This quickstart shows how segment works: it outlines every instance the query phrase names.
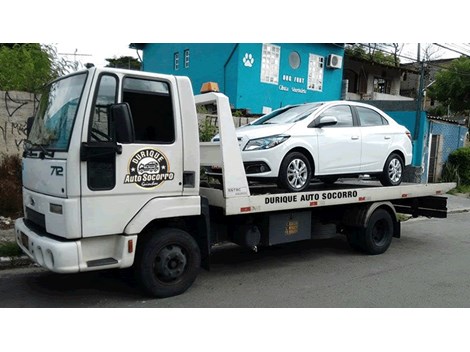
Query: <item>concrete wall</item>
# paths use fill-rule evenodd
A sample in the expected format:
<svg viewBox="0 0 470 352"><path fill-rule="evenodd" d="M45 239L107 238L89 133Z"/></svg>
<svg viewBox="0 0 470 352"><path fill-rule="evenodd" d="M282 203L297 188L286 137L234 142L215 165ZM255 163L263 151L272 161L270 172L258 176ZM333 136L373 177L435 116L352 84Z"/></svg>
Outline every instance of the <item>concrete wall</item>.
<svg viewBox="0 0 470 352"><path fill-rule="evenodd" d="M12 91L6 92L0 90L0 153L13 154L20 154L23 150L23 142L26 137L26 121L28 117L33 116L38 105L38 101L32 93Z"/></svg>

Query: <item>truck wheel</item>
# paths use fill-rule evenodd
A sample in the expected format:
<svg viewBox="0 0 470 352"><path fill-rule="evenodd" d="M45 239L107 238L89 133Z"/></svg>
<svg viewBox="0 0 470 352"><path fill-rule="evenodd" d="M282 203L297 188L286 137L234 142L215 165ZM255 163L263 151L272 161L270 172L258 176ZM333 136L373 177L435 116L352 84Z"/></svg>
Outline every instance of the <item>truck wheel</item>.
<svg viewBox="0 0 470 352"><path fill-rule="evenodd" d="M383 172L379 179L382 185L387 186L395 186L399 185L402 181L404 168L404 163L402 159L398 154L392 153L387 159L384 167Z"/></svg>
<svg viewBox="0 0 470 352"><path fill-rule="evenodd" d="M286 189L290 192L301 192L309 186L312 175L312 169L309 161L301 152L291 152L282 161L279 172L278 183L280 187Z"/></svg>
<svg viewBox="0 0 470 352"><path fill-rule="evenodd" d="M140 282L148 293L156 297L163 298L178 295L186 291L192 284L195 280L199 270L201 259L199 247L193 237L184 231L174 228L165 228L148 235L149 237L142 240L137 246L136 272Z"/></svg>
<svg viewBox="0 0 470 352"><path fill-rule="evenodd" d="M370 217L366 227L358 230L358 240L363 250L368 254L375 255L384 253L389 247L392 240L394 227L391 215L385 209L377 209Z"/></svg>

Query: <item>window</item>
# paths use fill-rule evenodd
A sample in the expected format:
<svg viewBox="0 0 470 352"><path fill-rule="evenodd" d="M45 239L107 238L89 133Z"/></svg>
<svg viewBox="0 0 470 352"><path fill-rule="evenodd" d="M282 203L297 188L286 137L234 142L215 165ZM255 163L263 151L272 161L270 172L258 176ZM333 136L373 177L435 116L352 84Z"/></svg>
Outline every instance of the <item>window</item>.
<svg viewBox="0 0 470 352"><path fill-rule="evenodd" d="M289 64L291 68L295 70L296 69L300 67L301 61L300 56L297 51L292 51L289 56Z"/></svg>
<svg viewBox="0 0 470 352"><path fill-rule="evenodd" d="M108 75L103 75L100 79L99 86L92 112L91 123L91 127L89 133L89 141L109 141L114 139L113 130L111 122L109 119L109 111L108 109L110 105L116 103L116 98L117 82L116 77Z"/></svg>
<svg viewBox="0 0 470 352"><path fill-rule="evenodd" d="M174 70L178 70L179 68L179 52L175 52L174 55Z"/></svg>
<svg viewBox="0 0 470 352"><path fill-rule="evenodd" d="M308 84L307 89L315 91L322 91L323 85L324 60L324 57L312 54L309 54L308 77Z"/></svg>
<svg viewBox="0 0 470 352"><path fill-rule="evenodd" d="M383 78L374 78L374 92L388 94L390 94L391 90L391 81L387 80Z"/></svg>
<svg viewBox="0 0 470 352"><path fill-rule="evenodd" d="M351 110L349 106L345 105L338 105L340 106L335 106L328 109L321 114L319 118L326 116L333 116L337 118L338 122L336 125L329 126L332 127L353 127L353 118Z"/></svg>
<svg viewBox="0 0 470 352"><path fill-rule="evenodd" d="M362 107L356 107L356 108L361 126L375 126L388 125L388 121L377 112L371 109Z"/></svg>
<svg viewBox="0 0 470 352"><path fill-rule="evenodd" d="M115 141L114 125L109 116L109 106L117 102L117 77L110 75L102 75L99 79L98 88L94 100L88 138L90 145L102 145L107 142ZM115 171L115 156L111 154L101 153L97 153L95 156L87 161L87 180L88 188L95 191L100 190L110 190L114 188L116 182Z"/></svg>
<svg viewBox="0 0 470 352"><path fill-rule="evenodd" d="M190 62L190 53L189 49L185 49L187 50L184 50L184 66L185 68L189 68Z"/></svg>
<svg viewBox="0 0 470 352"><path fill-rule="evenodd" d="M175 141L175 130L173 106L168 83L159 81L155 81L133 78L125 78L123 86L123 101L129 104L132 114L135 132L135 138L137 143L149 143L170 144Z"/></svg>
<svg viewBox="0 0 470 352"><path fill-rule="evenodd" d="M278 46L270 44L263 44L262 51L261 75L260 80L262 83L278 84L279 78L280 52L281 48Z"/></svg>

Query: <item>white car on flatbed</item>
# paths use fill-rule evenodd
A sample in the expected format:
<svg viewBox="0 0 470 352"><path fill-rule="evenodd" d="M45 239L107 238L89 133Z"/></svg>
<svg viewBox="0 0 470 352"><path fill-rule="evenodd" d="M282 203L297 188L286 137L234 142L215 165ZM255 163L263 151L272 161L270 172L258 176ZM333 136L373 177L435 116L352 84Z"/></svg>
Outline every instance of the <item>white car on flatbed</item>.
<svg viewBox="0 0 470 352"><path fill-rule="evenodd" d="M305 190L314 176L326 183L334 183L338 178L366 174L377 176L384 186L397 186L402 182L405 165L411 165L412 157L411 133L404 127L400 125L384 112L368 104L346 101L331 101L288 106L276 110L248 124L237 129L237 137L239 141L245 168L249 180L268 181L277 182L278 186L291 192L297 192ZM220 136L214 136L213 141L217 142Z"/></svg>

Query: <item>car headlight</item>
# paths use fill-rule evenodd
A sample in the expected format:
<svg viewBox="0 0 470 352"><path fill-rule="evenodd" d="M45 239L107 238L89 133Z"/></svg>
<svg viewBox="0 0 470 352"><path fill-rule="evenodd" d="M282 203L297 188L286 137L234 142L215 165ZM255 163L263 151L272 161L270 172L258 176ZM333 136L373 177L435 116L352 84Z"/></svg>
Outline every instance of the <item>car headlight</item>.
<svg viewBox="0 0 470 352"><path fill-rule="evenodd" d="M249 141L246 145L243 150L246 151L263 150L272 148L282 143L287 140L291 136L283 135L279 135L275 136L267 137L257 139L253 139Z"/></svg>

